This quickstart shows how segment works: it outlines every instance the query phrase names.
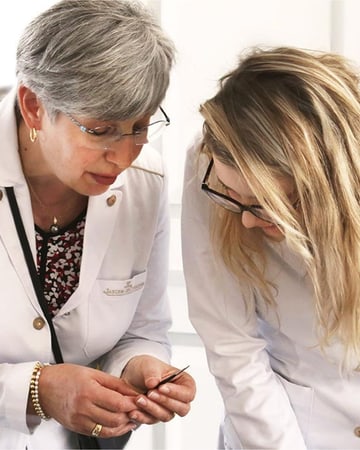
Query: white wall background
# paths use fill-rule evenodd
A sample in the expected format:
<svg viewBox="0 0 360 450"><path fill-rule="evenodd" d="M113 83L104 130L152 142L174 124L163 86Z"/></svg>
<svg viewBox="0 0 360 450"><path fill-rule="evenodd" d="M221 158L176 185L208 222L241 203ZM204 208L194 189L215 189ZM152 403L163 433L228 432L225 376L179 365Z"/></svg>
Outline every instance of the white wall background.
<svg viewBox="0 0 360 450"><path fill-rule="evenodd" d="M180 207L182 184L182 174L186 148L194 135L201 127L201 119L198 113L200 103L215 93L218 78L234 67L240 52L253 45L288 45L311 49L334 50L360 62L360 38L359 34L360 0L143 0L155 11L165 29L175 42L178 51L176 68L173 72L171 84L164 106L171 119L172 123L159 145L167 162L170 178L170 197L172 218L171 264L169 290L174 320L171 336L174 344L174 364L182 365L191 364L190 371L198 382L198 393L191 412L186 418L177 418L167 426L141 427L131 440L128 449L212 450L216 448L217 427L222 413L222 403L214 382L208 373L203 349L188 319L180 248ZM12 0L2 10L0 17L0 52L1 56L0 87L12 85L15 80L14 72L16 43L22 30L29 20L42 10L54 3L54 0Z"/></svg>

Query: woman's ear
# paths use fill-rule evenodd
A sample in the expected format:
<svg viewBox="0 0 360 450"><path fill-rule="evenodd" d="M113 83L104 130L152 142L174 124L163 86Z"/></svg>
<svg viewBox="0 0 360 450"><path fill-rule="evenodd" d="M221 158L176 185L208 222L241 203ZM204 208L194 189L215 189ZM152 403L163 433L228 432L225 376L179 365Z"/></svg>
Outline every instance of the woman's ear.
<svg viewBox="0 0 360 450"><path fill-rule="evenodd" d="M25 123L29 129L35 128L37 130L41 129L42 116L43 112L43 108L42 104L35 93L25 86L20 85L18 89L18 103L20 111Z"/></svg>

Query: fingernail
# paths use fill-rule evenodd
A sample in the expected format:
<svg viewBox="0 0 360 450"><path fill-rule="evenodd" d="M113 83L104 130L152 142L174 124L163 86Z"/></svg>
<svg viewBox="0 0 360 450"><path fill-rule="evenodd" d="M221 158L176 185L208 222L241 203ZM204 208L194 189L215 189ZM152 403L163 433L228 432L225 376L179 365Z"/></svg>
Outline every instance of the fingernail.
<svg viewBox="0 0 360 450"><path fill-rule="evenodd" d="M151 391L148 395L149 398L154 400L158 400L160 397L158 393L154 391Z"/></svg>
<svg viewBox="0 0 360 450"><path fill-rule="evenodd" d="M137 420L133 420L133 422L134 422L132 426L131 425L132 430L136 430L141 424L142 423L135 421Z"/></svg>
<svg viewBox="0 0 360 450"><path fill-rule="evenodd" d="M164 385L159 387L159 391L165 394L169 394L170 392L170 390L168 386Z"/></svg>
<svg viewBox="0 0 360 450"><path fill-rule="evenodd" d="M136 402L136 403L141 405L144 406L146 405L146 400L142 397L140 397Z"/></svg>

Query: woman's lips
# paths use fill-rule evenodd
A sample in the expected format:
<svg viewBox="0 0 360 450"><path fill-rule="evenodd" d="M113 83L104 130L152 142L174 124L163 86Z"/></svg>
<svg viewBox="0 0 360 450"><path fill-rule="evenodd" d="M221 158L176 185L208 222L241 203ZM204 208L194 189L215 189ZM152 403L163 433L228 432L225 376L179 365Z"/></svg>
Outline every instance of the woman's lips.
<svg viewBox="0 0 360 450"><path fill-rule="evenodd" d="M117 177L118 176L106 176L95 174L92 173L91 175L95 181L99 184L104 185L108 185L108 186L114 183Z"/></svg>

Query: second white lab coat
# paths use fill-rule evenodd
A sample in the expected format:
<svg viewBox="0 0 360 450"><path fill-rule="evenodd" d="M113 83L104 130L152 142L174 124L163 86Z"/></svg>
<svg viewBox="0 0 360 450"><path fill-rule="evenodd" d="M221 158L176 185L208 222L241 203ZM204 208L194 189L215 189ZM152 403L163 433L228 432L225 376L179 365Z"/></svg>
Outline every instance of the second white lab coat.
<svg viewBox="0 0 360 450"><path fill-rule="evenodd" d="M210 201L201 190L201 184L208 162L204 156L198 160L198 141L188 152L185 173L182 212L183 261L188 296L190 319L205 345L210 370L214 376L225 404L225 417L223 427L226 449L319 450L351 450L360 449L360 373L356 371L342 377L338 368L342 357L342 347L336 342L324 354L319 350L313 299L313 290L301 258L288 249L285 242L268 244L267 254L269 262L266 278L276 283L278 290L276 310L266 307L263 300L255 295L254 307L246 310L239 283L214 253L209 234Z"/></svg>

